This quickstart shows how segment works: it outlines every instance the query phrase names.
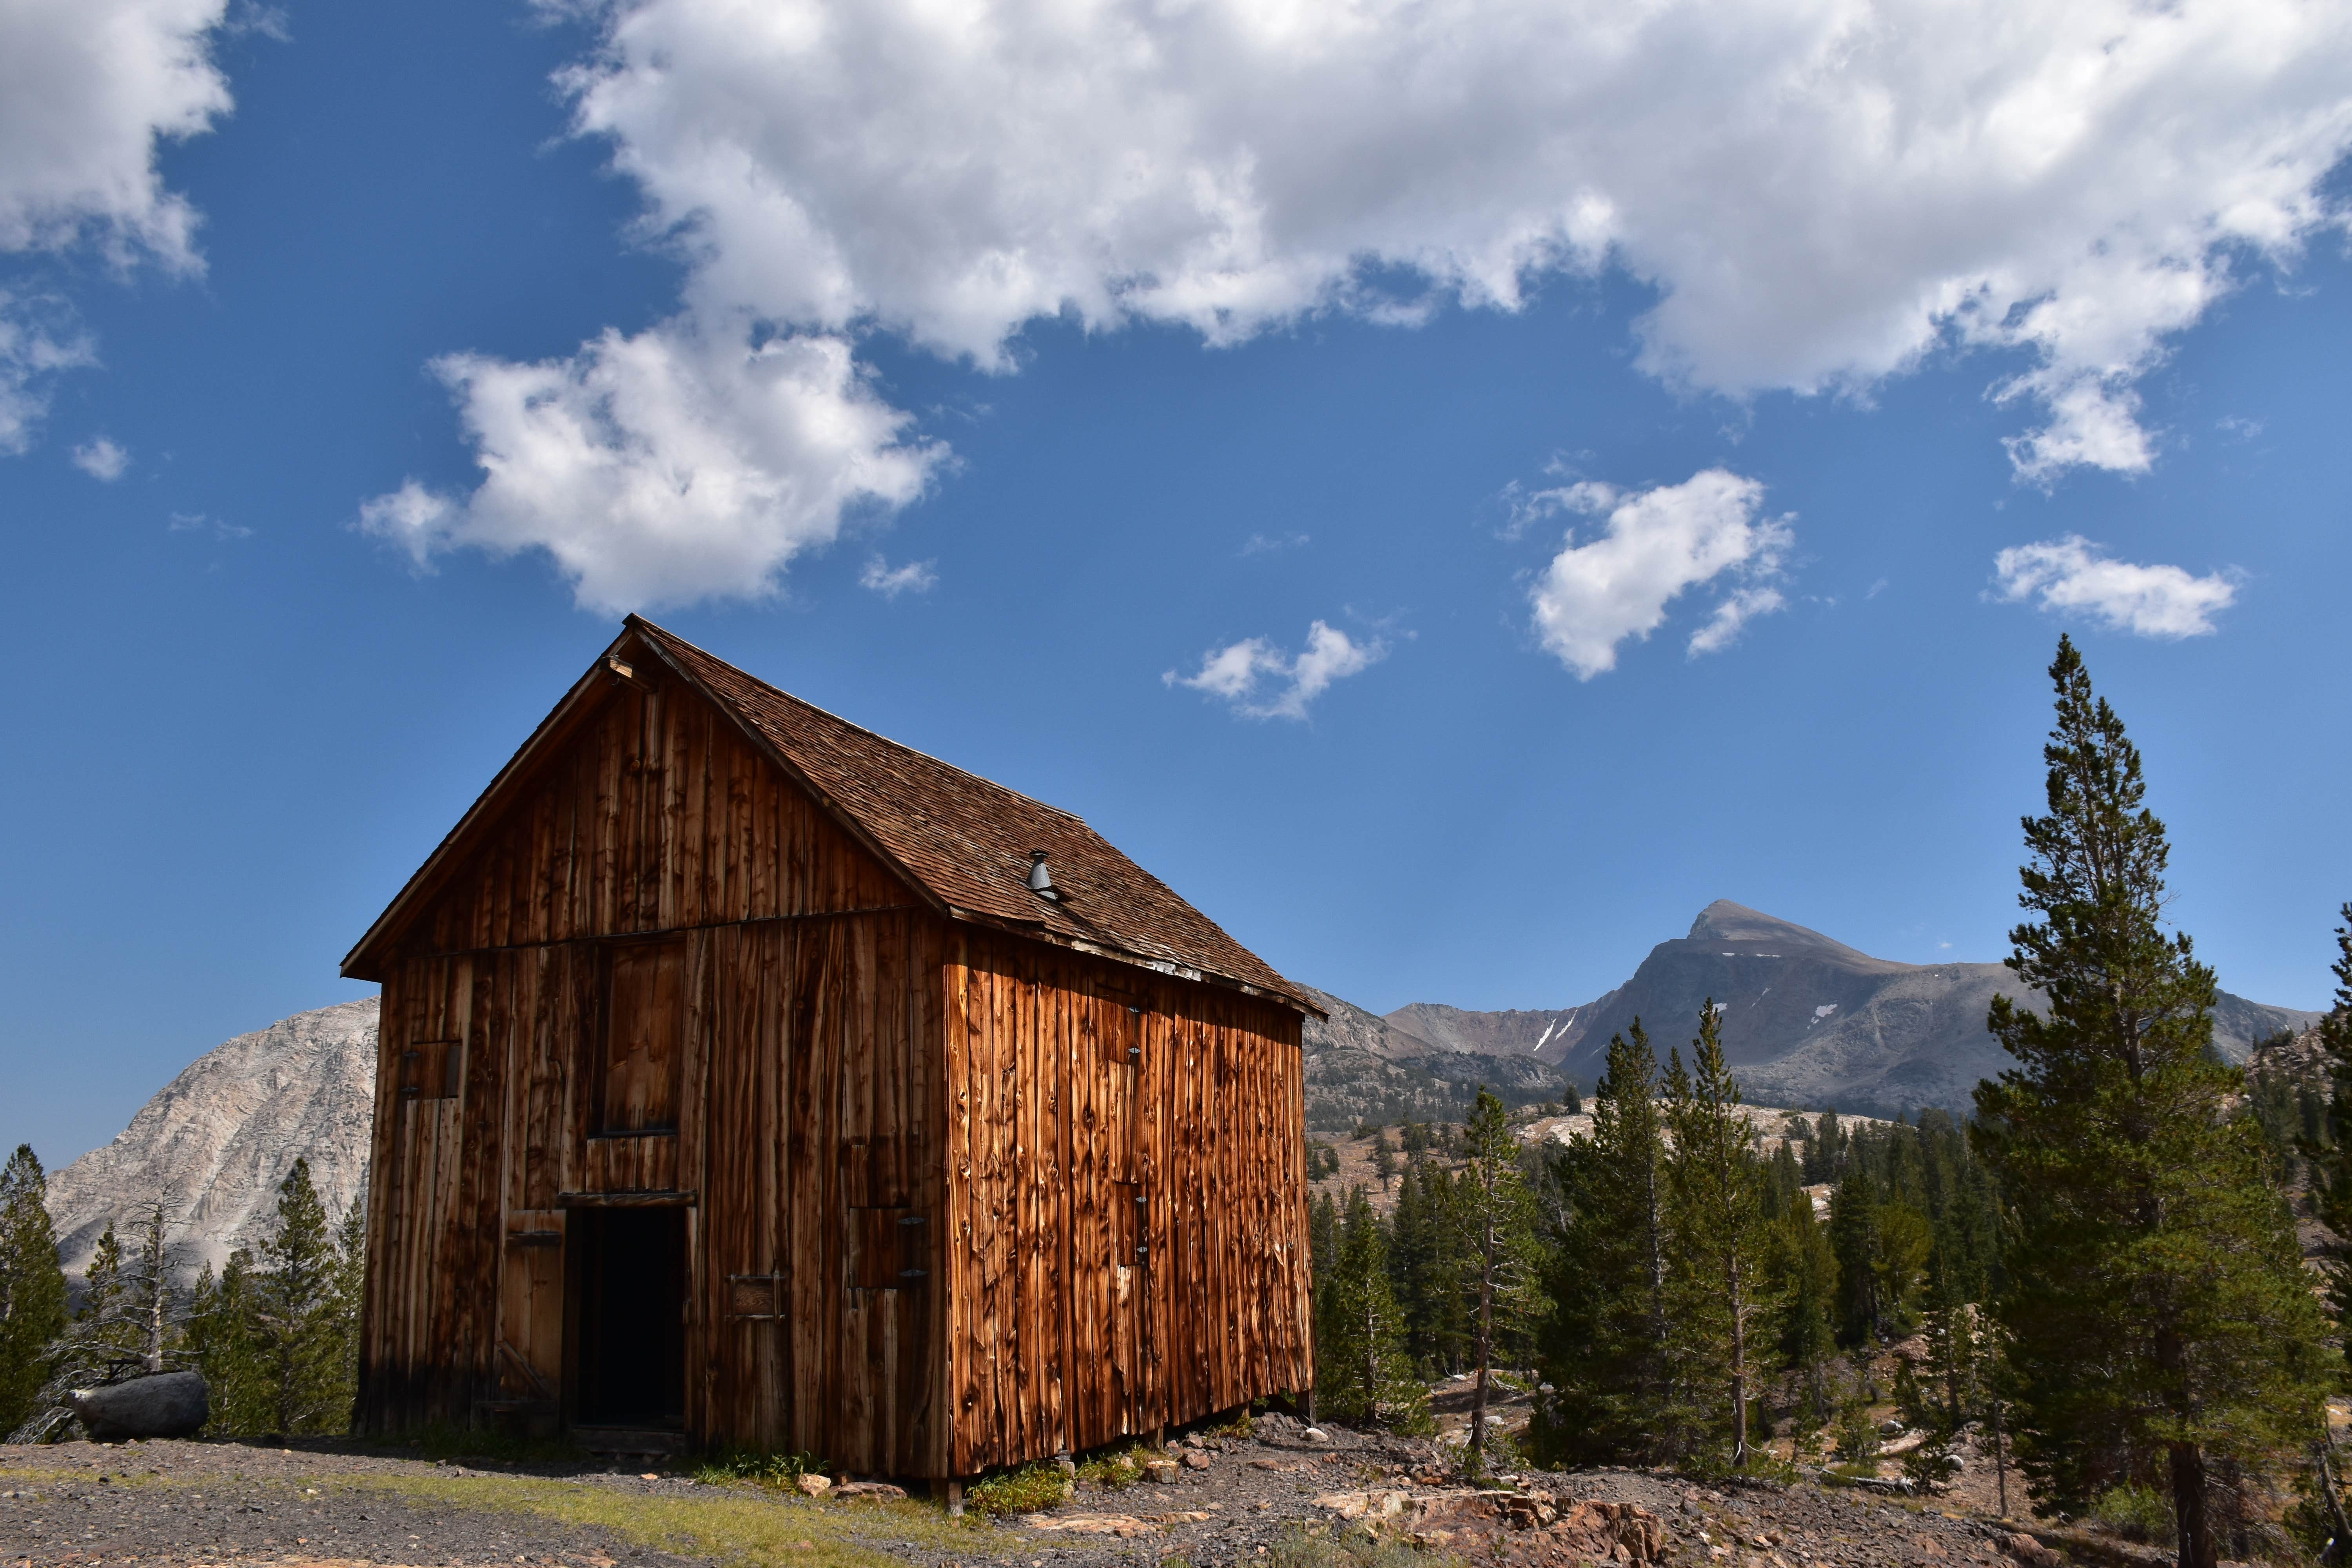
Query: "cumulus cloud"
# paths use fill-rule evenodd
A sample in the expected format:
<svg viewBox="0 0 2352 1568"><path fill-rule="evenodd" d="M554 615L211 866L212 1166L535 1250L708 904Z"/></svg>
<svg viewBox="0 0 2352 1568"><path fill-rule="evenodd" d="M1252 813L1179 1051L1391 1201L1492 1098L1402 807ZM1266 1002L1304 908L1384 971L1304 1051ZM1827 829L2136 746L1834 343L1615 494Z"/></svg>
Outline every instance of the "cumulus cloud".
<svg viewBox="0 0 2352 1568"><path fill-rule="evenodd" d="M101 436L74 447L69 456L75 467L100 481L110 483L119 479L127 469L129 463L129 452L110 439Z"/></svg>
<svg viewBox="0 0 2352 1568"><path fill-rule="evenodd" d="M154 163L158 141L203 133L232 106L226 82L208 57L208 37L223 18L227 0L39 0L0 7L0 249L61 248L93 237L122 258L142 251L178 269L194 268L196 214L184 198L165 189Z"/></svg>
<svg viewBox="0 0 2352 1568"><path fill-rule="evenodd" d="M1253 637L1206 652L1199 671L1187 677L1171 669L1162 676L1165 684L1191 688L1224 700L1239 713L1248 717L1305 720L1309 704L1337 679L1360 672L1386 655L1386 646L1377 639L1360 643L1319 619L1311 622L1306 647L1296 657L1288 656L1265 639Z"/></svg>
<svg viewBox="0 0 2352 1568"><path fill-rule="evenodd" d="M934 561L911 562L893 568L878 554L869 559L860 576L861 585L891 600L905 592L926 593L935 586L938 579Z"/></svg>
<svg viewBox="0 0 2352 1568"><path fill-rule="evenodd" d="M2095 544L2075 534L2004 550L1994 558L1999 596L2009 603L2037 599L2045 611L2082 613L2110 628L2147 637L2175 639L2214 633L2213 616L2234 603L2238 587L2231 574L2195 576L2178 565L2145 565L2115 560Z"/></svg>
<svg viewBox="0 0 2352 1568"><path fill-rule="evenodd" d="M2352 10L2296 0L1861 1L1805 6L1788 0L1436 0L1414 5L1323 0L941 6L920 0L818 0L763 9L723 0L578 0L602 19L601 48L566 77L583 132L605 137L650 200L649 224L695 258L694 299L827 331L880 324L940 352L1005 370L1023 324L1067 310L1096 328L1134 320L1181 322L1223 343L1324 309L1413 321L1443 300L1514 310L1545 272L1618 266L1658 292L1641 326L1643 364L1674 383L1722 392L1864 390L1947 343L2021 353L1995 392L2039 411L2011 448L2021 475L2041 479L2075 464L2136 471L2152 459L2133 384L2231 282L2238 258L2287 258L2326 216L2317 182L2352 143Z"/></svg>
<svg viewBox="0 0 2352 1568"><path fill-rule="evenodd" d="M1759 517L1764 487L1754 479L1714 468L1681 483L1630 492L1591 481L1532 494L1516 503L1523 519L1570 512L1601 520L1600 530L1580 543L1574 528L1531 592L1535 626L1543 645L1583 681L1615 668L1619 645L1628 637L1643 640L1664 622L1669 604L1689 590L1727 578L1732 587L1688 641L1691 658L1727 647L1751 618L1783 608L1784 597L1771 583L1793 538L1785 520Z"/></svg>
<svg viewBox="0 0 2352 1568"><path fill-rule="evenodd" d="M793 555L830 542L856 509L902 507L922 492L941 450L907 437L908 417L873 395L839 336L786 334L752 345L738 331L711 332L683 317L631 337L610 330L567 359L520 364L476 354L447 355L433 367L452 393L485 479L468 496L444 495L414 480L362 506L360 526L403 546L422 567L438 552L468 545L500 556L539 548L553 558L582 606L606 612L646 608L714 596L756 597L770 592Z"/></svg>
<svg viewBox="0 0 2352 1568"><path fill-rule="evenodd" d="M0 253L60 251L92 243L119 268L144 257L183 274L201 266L194 243L198 216L184 198L166 189L154 163L160 140L201 134L231 107L226 81L208 58L208 43L227 0L37 0L0 6ZM24 453L47 405L51 380L58 372L97 363L88 337L59 323L65 309L56 300L28 300L0 289L0 454Z"/></svg>
<svg viewBox="0 0 2352 1568"><path fill-rule="evenodd" d="M2318 184L2352 142L2352 9L2296 0L1081 0L1057 5L914 0L539 0L543 9L589 18L596 45L561 77L581 134L604 139L646 200L641 234L688 263L679 322L637 338L604 337L561 367L463 357L467 386L593 379L627 346L698 338L597 468L670 475L723 447L733 489L796 498L775 505L694 497L662 518L644 503L662 484L575 487L571 500L607 510L561 517L497 493L512 456L473 433L490 480L452 524L402 525L417 505L380 497L369 515L425 547L549 548L594 604L764 593L793 552L836 535L851 500L886 510L918 491L937 460L868 390L840 384L851 445L748 442L727 405L728 356L757 358L768 330L798 342L848 344L879 331L996 373L1014 371L1024 326L1064 315L1094 329L1173 322L1224 344L1325 311L1411 325L1444 305L1516 310L1548 277L1618 269L1654 293L1637 326L1640 365L1673 385L1742 397L1772 390L1861 395L1941 351L2001 354L1990 394L2026 414L2010 451L2020 479L2040 483L2079 465L2138 472L2155 459L2137 383L2254 260L2288 264L2329 215ZM1695 640L1706 652L1773 603L1746 589Z"/></svg>

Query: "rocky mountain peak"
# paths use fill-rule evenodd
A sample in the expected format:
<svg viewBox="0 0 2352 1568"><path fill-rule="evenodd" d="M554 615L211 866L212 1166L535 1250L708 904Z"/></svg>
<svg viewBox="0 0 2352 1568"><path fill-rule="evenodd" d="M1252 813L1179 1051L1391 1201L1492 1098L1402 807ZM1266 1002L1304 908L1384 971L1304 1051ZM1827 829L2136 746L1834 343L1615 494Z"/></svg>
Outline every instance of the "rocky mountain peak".
<svg viewBox="0 0 2352 1568"><path fill-rule="evenodd" d="M143 1106L120 1135L50 1176L47 1198L65 1268L79 1276L108 1224L121 1225L145 1202L163 1197L177 1216L189 1271L209 1262L216 1270L235 1247L257 1242L273 1222L278 1189L298 1157L305 1157L331 1220L340 1219L362 1189L370 1146L379 1001L371 997L298 1015L227 1041L192 1063Z"/></svg>
<svg viewBox="0 0 2352 1568"><path fill-rule="evenodd" d="M1685 942L1762 945L1878 966L1885 963L1811 930L1724 899L1707 904L1693 922Z"/></svg>

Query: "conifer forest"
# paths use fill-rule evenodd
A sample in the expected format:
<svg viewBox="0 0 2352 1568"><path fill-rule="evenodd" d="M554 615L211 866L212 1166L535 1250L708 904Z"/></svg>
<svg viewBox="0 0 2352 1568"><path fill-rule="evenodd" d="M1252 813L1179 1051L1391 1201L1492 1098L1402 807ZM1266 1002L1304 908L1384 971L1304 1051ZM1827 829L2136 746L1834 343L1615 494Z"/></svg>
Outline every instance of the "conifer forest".
<svg viewBox="0 0 2352 1568"><path fill-rule="evenodd" d="M1319 1399L1338 1418L1425 1428L1431 1384L1453 1377L1533 1391L1533 1417L1515 1438L1470 1426L1465 1444L1490 1464L1668 1466L1699 1475L1785 1476L1800 1458L1832 1475L1877 1476L1885 1425L1924 1435L1900 1456L1906 1479L1924 1489L1951 1475L1964 1442L1990 1456L2007 1507L2116 1521L2194 1568L2255 1557L2338 1556L2347 1539L2342 1465L2326 1400L2344 1391L2352 1262L2352 905L2337 932L2339 991L2302 1070L2270 1041L2251 1077L2211 1048L2214 974L2164 918L2168 839L2147 805L2140 755L2070 642L2054 659L2044 810L2027 818L2011 970L2050 1000L2042 1012L1997 1001L1987 1022L2014 1064L1978 1089L1972 1116L1843 1123L1828 1109L1764 1130L1743 1117L1710 1002L1698 1017L1643 1020L1609 1042L1606 1068L1583 1103L1591 1126L1567 1140L1514 1148L1493 1095L1462 1126L1363 1129L1385 1215L1360 1190L1319 1199L1314 1214ZM1910 1348L1885 1378L1880 1350Z"/></svg>

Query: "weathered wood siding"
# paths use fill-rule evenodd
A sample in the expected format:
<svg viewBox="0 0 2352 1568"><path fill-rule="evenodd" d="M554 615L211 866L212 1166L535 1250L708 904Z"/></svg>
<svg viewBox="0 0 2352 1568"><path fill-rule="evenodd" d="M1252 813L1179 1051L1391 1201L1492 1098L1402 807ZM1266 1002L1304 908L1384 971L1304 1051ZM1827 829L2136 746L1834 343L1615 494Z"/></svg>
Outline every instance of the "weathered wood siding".
<svg viewBox="0 0 2352 1568"><path fill-rule="evenodd" d="M565 1233L582 1207L652 1201L684 1206L688 1224L687 1426L696 1438L816 1451L859 1470L937 1474L943 1460L938 1245L941 1130L938 921L701 700L674 688L652 696L618 687L534 773L527 791L414 920L384 984L361 1417L375 1432L477 1419L497 1406L559 1412L567 1392ZM675 1062L654 1020L683 1014Z"/></svg>
<svg viewBox="0 0 2352 1568"><path fill-rule="evenodd" d="M908 889L747 742L726 716L676 682L650 694L614 683L526 783L521 798L470 851L401 937L404 952L457 952L667 931L790 915L899 906L914 901Z"/></svg>
<svg viewBox="0 0 2352 1568"><path fill-rule="evenodd" d="M956 927L942 978L947 999L949 1382L954 1402L951 1468L962 1474L1198 1418L1262 1395L1312 1386L1300 1016L1281 1005L1027 942Z"/></svg>

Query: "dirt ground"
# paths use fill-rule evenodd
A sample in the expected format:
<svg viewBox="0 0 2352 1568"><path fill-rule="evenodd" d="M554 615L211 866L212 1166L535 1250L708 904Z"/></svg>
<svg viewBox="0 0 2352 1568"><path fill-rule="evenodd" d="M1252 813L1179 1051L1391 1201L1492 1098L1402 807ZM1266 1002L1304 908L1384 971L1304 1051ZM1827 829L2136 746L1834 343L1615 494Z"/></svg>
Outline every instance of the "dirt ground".
<svg viewBox="0 0 2352 1568"><path fill-rule="evenodd" d="M1950 1507L1811 1486L1715 1489L1645 1471L1520 1472L1482 1489L1463 1485L1434 1442L1307 1429L1276 1417L1247 1437L1193 1434L1175 1448L1172 1480L1109 1487L1081 1479L1065 1502L1032 1516L950 1519L936 1501L813 1500L769 1487L598 1464L442 1463L328 1443L290 1450L214 1442L0 1447L0 1568L300 1564L537 1565L541 1568L666 1568L680 1564L920 1564L924 1568L1082 1568L1087 1564L1334 1564L1365 1561L1375 1532L1439 1563L1624 1563L1629 1568L2047 1568L2003 1526Z"/></svg>

